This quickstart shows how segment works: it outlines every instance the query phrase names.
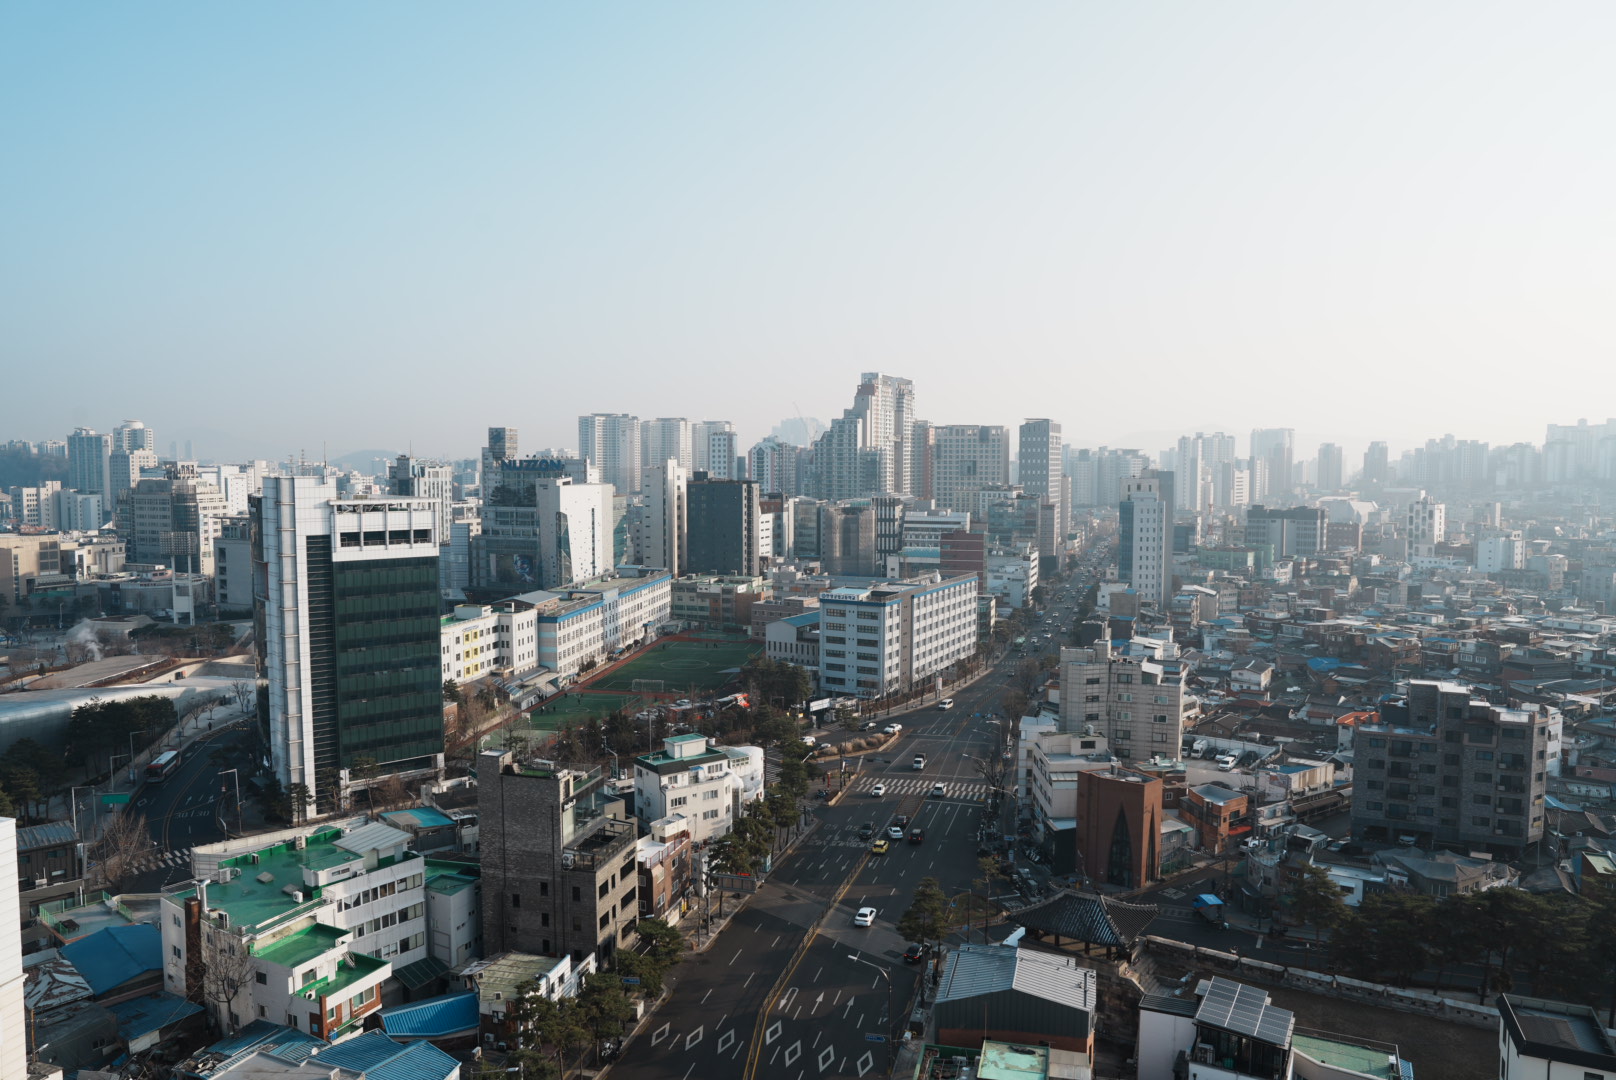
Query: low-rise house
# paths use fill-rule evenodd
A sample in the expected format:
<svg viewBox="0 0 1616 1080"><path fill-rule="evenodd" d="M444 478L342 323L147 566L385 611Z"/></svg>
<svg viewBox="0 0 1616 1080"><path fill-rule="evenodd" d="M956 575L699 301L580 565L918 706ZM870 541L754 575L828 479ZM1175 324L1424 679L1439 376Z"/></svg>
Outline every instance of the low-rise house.
<svg viewBox="0 0 1616 1080"><path fill-rule="evenodd" d="M508 952L471 963L462 973L466 988L477 994L481 1029L485 1042L514 1042L518 1033L510 1016L511 1004L525 991L554 1001L577 995L583 979L596 971L596 956L592 953L576 966L569 956L540 956L516 952Z"/></svg>
<svg viewBox="0 0 1616 1080"><path fill-rule="evenodd" d="M1500 1080L1581 1080L1616 1073L1616 1041L1602 1023L1598 1010L1585 1006L1504 993L1497 1000L1500 1024Z"/></svg>
<svg viewBox="0 0 1616 1080"><path fill-rule="evenodd" d="M473 990L458 990L450 993L380 1010L373 1016L380 1029L391 1038L403 1043L426 1041L446 1050L467 1050L479 1044L481 1024L478 993Z"/></svg>
<svg viewBox="0 0 1616 1080"><path fill-rule="evenodd" d="M1093 1066L1096 971L1080 965L1074 957L1030 948L966 944L950 952L937 991L933 1012L938 1044L977 1049L988 1039L1021 1044L1041 1044L1082 1055L1086 1066Z"/></svg>
<svg viewBox="0 0 1616 1080"><path fill-rule="evenodd" d="M661 919L675 925L684 915L694 876L694 856L688 821L682 814L650 822L648 835L637 839L639 871L639 894L640 917Z"/></svg>

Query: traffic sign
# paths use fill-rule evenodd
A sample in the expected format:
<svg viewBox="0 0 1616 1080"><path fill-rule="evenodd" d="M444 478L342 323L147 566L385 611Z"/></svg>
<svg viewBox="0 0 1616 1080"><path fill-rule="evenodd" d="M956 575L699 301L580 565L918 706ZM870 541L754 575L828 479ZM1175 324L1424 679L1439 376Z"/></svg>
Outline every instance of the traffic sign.
<svg viewBox="0 0 1616 1080"><path fill-rule="evenodd" d="M639 985L642 980L638 977L622 977L622 983L626 985Z"/></svg>
<svg viewBox="0 0 1616 1080"><path fill-rule="evenodd" d="M131 793L109 793L101 795L103 805L115 805L128 804L131 800Z"/></svg>
<svg viewBox="0 0 1616 1080"><path fill-rule="evenodd" d="M865 1033L865 1041L877 1043L885 1043L887 1039L886 1035L871 1033Z"/></svg>

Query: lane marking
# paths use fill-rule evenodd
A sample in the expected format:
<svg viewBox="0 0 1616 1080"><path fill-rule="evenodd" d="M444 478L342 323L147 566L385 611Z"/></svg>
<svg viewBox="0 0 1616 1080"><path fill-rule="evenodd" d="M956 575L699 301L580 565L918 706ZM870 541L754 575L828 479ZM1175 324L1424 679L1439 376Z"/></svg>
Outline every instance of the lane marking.
<svg viewBox="0 0 1616 1080"><path fill-rule="evenodd" d="M661 1040L667 1037L670 1031L671 1022L666 1022L653 1033L651 1040L653 1046L657 1045Z"/></svg>
<svg viewBox="0 0 1616 1080"><path fill-rule="evenodd" d="M764 1045L772 1044L781 1034L783 1022L777 1020L767 1028L764 1034Z"/></svg>
<svg viewBox="0 0 1616 1080"><path fill-rule="evenodd" d="M736 1033L733 1028L723 1034L718 1041L716 1053L721 1054L727 1050L733 1045L736 1039Z"/></svg>
<svg viewBox="0 0 1616 1080"><path fill-rule="evenodd" d="M832 1046L827 1046L820 1054L817 1060L818 1067L821 1072L825 1071L829 1064L834 1061L835 1048Z"/></svg>
<svg viewBox="0 0 1616 1080"><path fill-rule="evenodd" d="M787 1066L792 1065L802 1053L802 1044L800 1039L787 1048L782 1065Z"/></svg>
<svg viewBox="0 0 1616 1080"><path fill-rule="evenodd" d="M866 1051L864 1055L858 1060L857 1067L857 1075L861 1077L865 1075L874 1065L873 1051Z"/></svg>
<svg viewBox="0 0 1616 1080"><path fill-rule="evenodd" d="M704 1036L704 1024L688 1035L685 1040L684 1045L684 1050L689 1050L701 1042Z"/></svg>

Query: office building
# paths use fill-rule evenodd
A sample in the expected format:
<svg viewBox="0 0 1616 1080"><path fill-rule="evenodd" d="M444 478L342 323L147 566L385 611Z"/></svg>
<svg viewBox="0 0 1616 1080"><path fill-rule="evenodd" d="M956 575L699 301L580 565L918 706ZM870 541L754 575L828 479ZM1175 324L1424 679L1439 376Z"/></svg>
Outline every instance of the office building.
<svg viewBox="0 0 1616 1080"><path fill-rule="evenodd" d="M1543 837L1547 774L1558 768L1562 722L1558 712L1545 706L1522 709L1502 708L1474 698L1469 686L1445 681L1411 680L1405 698L1383 703L1373 723L1358 725L1353 737L1355 787L1352 810L1353 836L1390 843L1409 836L1420 848L1449 847L1462 851L1487 851L1509 860Z"/></svg>
<svg viewBox="0 0 1616 1080"><path fill-rule="evenodd" d="M437 508L436 533L441 542L447 542L453 517L454 493L453 467L447 464L416 459L406 455L400 455L389 466L388 476L390 493L397 496L408 496L432 499Z"/></svg>
<svg viewBox="0 0 1616 1080"><path fill-rule="evenodd" d="M1174 495L1174 473L1150 469L1146 474L1121 480L1122 497L1119 503L1119 578L1133 587L1143 601L1154 605L1158 611L1165 612L1172 592L1171 560Z"/></svg>
<svg viewBox="0 0 1616 1080"><path fill-rule="evenodd" d="M1294 430L1287 428L1254 429L1251 436L1251 457L1253 470L1260 478L1252 493L1254 499L1267 497L1278 503L1294 489Z"/></svg>
<svg viewBox="0 0 1616 1080"><path fill-rule="evenodd" d="M974 574L947 578L935 573L912 580L832 589L821 594L821 684L825 691L875 699L909 690L973 654L978 641L977 598L979 580Z"/></svg>
<svg viewBox="0 0 1616 1080"><path fill-rule="evenodd" d="M1362 473L1360 479L1362 484L1369 487L1381 486L1390 482L1389 452L1387 443L1383 441L1372 441L1364 452Z"/></svg>
<svg viewBox="0 0 1616 1080"><path fill-rule="evenodd" d="M110 496L109 504L115 506L119 496L134 486L148 470L156 470L159 463L155 452L147 449L131 450L113 450L108 457L108 480Z"/></svg>
<svg viewBox="0 0 1616 1080"><path fill-rule="evenodd" d="M362 759L375 762L381 774L434 768L443 751L436 507L430 500L400 497L383 500L338 500L334 485L312 477L267 477L262 494L250 500L255 586L255 620L259 678L268 681L259 719L267 735L272 771L284 789L301 783L318 797L336 774Z"/></svg>
<svg viewBox="0 0 1616 1080"><path fill-rule="evenodd" d="M507 427L488 427L487 443L481 452L479 480L482 498L487 501L495 483L491 479L499 463L505 460L516 458L519 453L519 429Z"/></svg>
<svg viewBox="0 0 1616 1080"><path fill-rule="evenodd" d="M147 451L156 454L155 433L139 420L126 420L114 429L110 437L110 449L114 451Z"/></svg>
<svg viewBox="0 0 1616 1080"><path fill-rule="evenodd" d="M1186 718L1193 709L1194 700L1186 695L1180 667L1166 652L1160 657L1128 653L1104 637L1090 647L1060 649L1061 730L1067 732L1094 731L1105 737L1112 752L1123 761L1148 759L1158 754L1178 754Z"/></svg>
<svg viewBox="0 0 1616 1080"><path fill-rule="evenodd" d="M1261 566L1266 566L1270 560L1287 557L1314 557L1327 549L1328 522L1326 510L1318 508L1302 507L1275 509L1259 505L1247 509L1244 539L1246 547L1259 549Z"/></svg>
<svg viewBox="0 0 1616 1080"><path fill-rule="evenodd" d="M711 478L722 480L743 478L738 471L741 467L738 437L727 422L708 422L702 426L708 428L706 438L705 470Z"/></svg>
<svg viewBox="0 0 1616 1080"><path fill-rule="evenodd" d="M604 965L619 948L631 945L638 916L636 825L621 818L622 802L606 788L605 770L576 768L550 761L521 759L509 751L485 750L478 757L478 799L484 948L491 954L515 950L545 956L569 956L576 965L592 954Z"/></svg>
<svg viewBox="0 0 1616 1080"><path fill-rule="evenodd" d="M109 435L96 433L93 429L80 427L67 438L68 473L67 486L70 490L106 494L109 488L111 440Z"/></svg>
<svg viewBox="0 0 1616 1080"><path fill-rule="evenodd" d="M619 494L638 492L642 465L641 426L639 418L625 414L596 413L578 417L579 453L600 469L603 482L610 484Z"/></svg>
<svg viewBox="0 0 1616 1080"><path fill-rule="evenodd" d="M556 589L609 572L613 563L614 518L611 487L604 484L578 483L560 471L567 463L553 459L526 458L503 462L498 469L500 481L493 500L482 507L481 534L471 539L471 579L473 587L492 593L527 591L536 588Z"/></svg>
<svg viewBox="0 0 1616 1080"><path fill-rule="evenodd" d="M167 479L140 479L132 489L123 492L117 506L118 534L127 544L126 559L131 562L166 566L177 571L211 576L214 572L213 559L222 521L228 516L225 499L213 485L182 473L175 467L169 467Z"/></svg>
<svg viewBox="0 0 1616 1080"><path fill-rule="evenodd" d="M1083 873L1093 881L1126 888L1140 888L1160 878L1160 845L1163 811L1163 783L1161 778L1115 766L1102 770L1087 770L1077 773L1076 845Z"/></svg>
<svg viewBox="0 0 1616 1080"><path fill-rule="evenodd" d="M1343 464L1344 460L1341 447L1333 443L1323 443L1318 447L1315 487L1322 492L1331 493L1341 490L1344 484Z"/></svg>
<svg viewBox="0 0 1616 1080"><path fill-rule="evenodd" d="M1020 487L1028 494L1055 504L1057 529L1064 535L1066 518L1063 500L1063 482L1064 454L1061 425L1048 419L1028 419L1019 428L1018 459ZM1046 548L1042 548L1046 554L1052 553Z"/></svg>
<svg viewBox="0 0 1616 1080"><path fill-rule="evenodd" d="M940 508L956 510L977 510L979 492L986 488L1009 485L1009 436L1006 427L994 425L943 425L934 428L933 480L934 499Z"/></svg>
<svg viewBox="0 0 1616 1080"><path fill-rule="evenodd" d="M697 472L686 487L686 526L682 568L686 573L756 575L763 568L760 546L761 514L758 485L751 481L717 479Z"/></svg>
<svg viewBox="0 0 1616 1080"><path fill-rule="evenodd" d="M692 462L688 467L693 471L703 471L715 475L714 446L713 436L733 432L733 426L728 420L694 421L691 426L692 438ZM719 445L721 452L725 443L721 439Z"/></svg>

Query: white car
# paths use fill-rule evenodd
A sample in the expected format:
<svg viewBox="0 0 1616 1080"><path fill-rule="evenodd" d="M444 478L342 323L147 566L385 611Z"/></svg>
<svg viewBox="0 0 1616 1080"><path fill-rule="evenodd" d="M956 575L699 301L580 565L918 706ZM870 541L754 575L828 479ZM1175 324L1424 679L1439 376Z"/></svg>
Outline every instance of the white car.
<svg viewBox="0 0 1616 1080"><path fill-rule="evenodd" d="M938 798L946 797L946 788L944 784L940 783L935 783L931 791L931 797Z"/></svg>
<svg viewBox="0 0 1616 1080"><path fill-rule="evenodd" d="M884 796L886 792L886 785L883 783L878 783L871 789L871 796L879 798Z"/></svg>
<svg viewBox="0 0 1616 1080"><path fill-rule="evenodd" d="M895 723L890 724L883 728L882 733L886 735L898 735L903 729L903 725Z"/></svg>
<svg viewBox="0 0 1616 1080"><path fill-rule="evenodd" d="M877 909L870 907L861 907L856 912L853 919L853 925L857 927L868 927L873 925L873 921L877 913Z"/></svg>
<svg viewBox="0 0 1616 1080"><path fill-rule="evenodd" d="M888 827L886 831L887 837L892 840L902 840L905 834L903 828L895 825Z"/></svg>
<svg viewBox="0 0 1616 1080"><path fill-rule="evenodd" d="M954 698L946 698L938 703L937 708L945 711L953 708L955 703Z"/></svg>

